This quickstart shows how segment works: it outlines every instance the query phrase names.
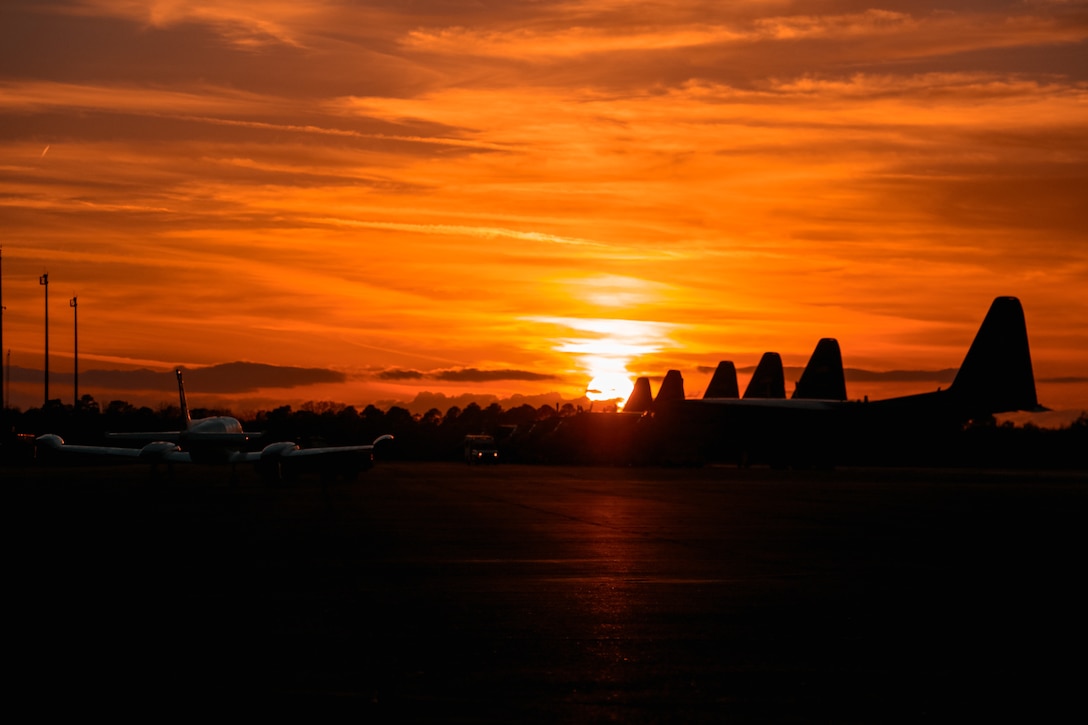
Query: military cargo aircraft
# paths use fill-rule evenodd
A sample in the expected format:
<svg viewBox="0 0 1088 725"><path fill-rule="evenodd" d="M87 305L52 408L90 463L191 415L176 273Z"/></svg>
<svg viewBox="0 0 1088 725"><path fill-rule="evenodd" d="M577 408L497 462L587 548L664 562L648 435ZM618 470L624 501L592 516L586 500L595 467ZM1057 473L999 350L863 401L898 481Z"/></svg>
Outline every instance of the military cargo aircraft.
<svg viewBox="0 0 1088 725"><path fill-rule="evenodd" d="M846 447L912 445L924 444L934 433L958 429L968 422L1005 412L1046 410L1038 405L1023 308L1016 297L995 298L951 385L946 389L880 400L847 401L841 355L835 339L821 339L791 398L778 394L777 385L759 385L760 394L731 397L684 398L682 377L678 371L669 371L652 406L653 424L659 447L672 447L680 457L698 460L736 460L743 464L756 461L785 465L819 465L833 463Z"/></svg>

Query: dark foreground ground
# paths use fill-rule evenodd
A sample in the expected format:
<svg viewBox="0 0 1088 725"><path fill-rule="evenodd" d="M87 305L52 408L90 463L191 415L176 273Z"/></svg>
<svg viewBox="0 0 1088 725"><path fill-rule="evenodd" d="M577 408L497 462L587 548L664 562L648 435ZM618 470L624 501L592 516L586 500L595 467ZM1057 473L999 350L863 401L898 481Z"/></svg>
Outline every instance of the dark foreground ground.
<svg viewBox="0 0 1088 725"><path fill-rule="evenodd" d="M280 708L306 714L344 710L355 720L411 722L944 722L1015 716L1035 721L1082 720L1088 638L1084 555L1088 548L1088 483L1083 475L945 471L853 470L808 474L722 468L684 470L382 463L354 483L322 488L315 479L269 489L245 471L233 485L226 470L194 467L152 484L143 468L3 469L4 525L8 533L6 679L9 705L31 704L37 717L60 711L159 718L177 710L242 714Z"/></svg>

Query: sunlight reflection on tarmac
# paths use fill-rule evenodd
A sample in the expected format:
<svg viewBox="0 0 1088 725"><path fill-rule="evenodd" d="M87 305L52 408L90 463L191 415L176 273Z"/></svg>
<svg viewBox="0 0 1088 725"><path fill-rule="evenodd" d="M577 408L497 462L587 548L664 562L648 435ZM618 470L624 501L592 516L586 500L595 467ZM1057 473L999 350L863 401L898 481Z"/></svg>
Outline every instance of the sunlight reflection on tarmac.
<svg viewBox="0 0 1088 725"><path fill-rule="evenodd" d="M806 721L867 722L944 720L957 713L1032 713L1068 701L1079 679L1060 655L1087 645L1078 572L1088 536L1082 524L1088 486L1083 476L923 471L846 471L812 474L710 468L694 470L500 466L482 470L451 464L382 463L355 483L322 488L315 480L271 490L245 474L235 486L225 474L190 471L152 485L132 470L38 471L7 477L12 498L8 527L24 546L12 579L22 629L15 651L27 664L19 689L38 694L79 687L109 699L92 652L108 646L129 689L150 694L231 697L253 702L340 703L374 717L404 721Z"/></svg>

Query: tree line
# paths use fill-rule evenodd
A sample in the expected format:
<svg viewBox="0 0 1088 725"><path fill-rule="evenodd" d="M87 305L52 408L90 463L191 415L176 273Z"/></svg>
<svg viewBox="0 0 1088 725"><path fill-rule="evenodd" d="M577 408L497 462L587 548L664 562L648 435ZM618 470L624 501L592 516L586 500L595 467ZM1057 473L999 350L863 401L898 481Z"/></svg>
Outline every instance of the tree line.
<svg viewBox="0 0 1088 725"><path fill-rule="evenodd" d="M496 402L483 407L475 403L417 414L397 405L384 410L370 404L363 408L328 402L312 402L295 409L287 405L241 418L244 430L261 434L254 447L288 439L302 446L364 444L389 433L395 440L380 445L377 457L398 460L434 461L463 459L466 435L493 435L503 461L533 463L691 465L705 463L705 455L688 456L651 417L611 412L587 412L571 404L534 407L526 404L506 410ZM836 454L836 463L867 465L935 465L1031 468L1088 469L1088 414L1083 414L1072 424L1060 429L1045 429L1030 425L999 424L992 418L976 421L957 430L932 433L921 429L910 441L891 440L877 429L845 443ZM25 411L9 408L1 411L6 460L18 457L18 441L25 447L37 434L55 433L70 443L105 444L107 432L147 432L179 430L184 426L179 406L137 407L116 399L102 407L89 395L84 395L76 406L55 401ZM198 408L191 411L193 418L231 414L222 410Z"/></svg>

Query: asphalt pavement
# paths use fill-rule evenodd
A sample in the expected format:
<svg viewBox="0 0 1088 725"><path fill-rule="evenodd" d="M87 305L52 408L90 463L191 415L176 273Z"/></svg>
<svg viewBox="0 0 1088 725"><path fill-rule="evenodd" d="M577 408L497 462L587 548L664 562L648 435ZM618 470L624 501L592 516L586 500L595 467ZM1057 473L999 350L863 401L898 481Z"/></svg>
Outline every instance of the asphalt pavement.
<svg viewBox="0 0 1088 725"><path fill-rule="evenodd" d="M1087 636L1083 557L1088 548L1088 481L1083 474L879 469L801 472L724 468L683 469L382 463L356 480L325 485L313 478L269 488L250 472L194 466L151 481L142 467L4 469L9 540L9 691L43 715L70 711L152 715L185 710L338 712L375 722L943 722L1016 715L1051 721L1081 704Z"/></svg>

